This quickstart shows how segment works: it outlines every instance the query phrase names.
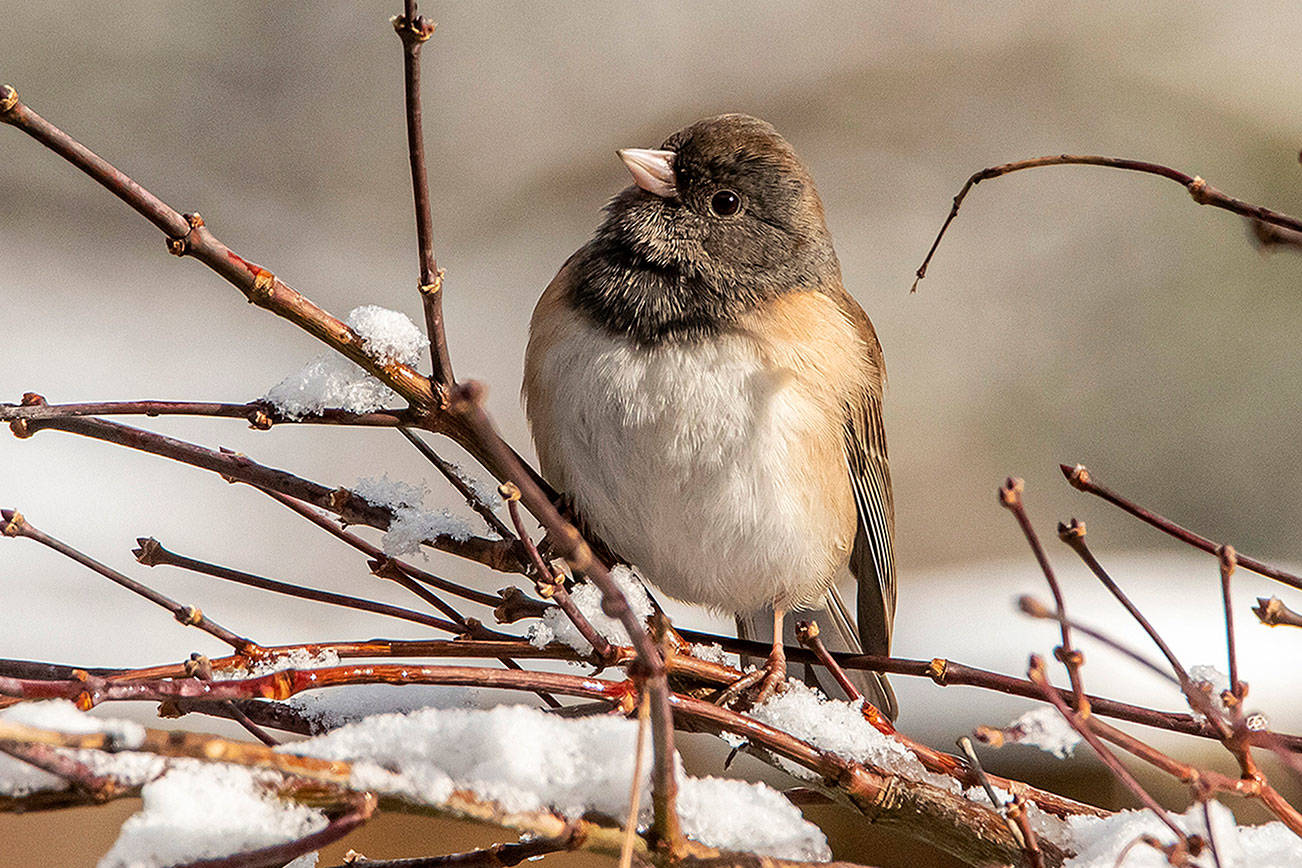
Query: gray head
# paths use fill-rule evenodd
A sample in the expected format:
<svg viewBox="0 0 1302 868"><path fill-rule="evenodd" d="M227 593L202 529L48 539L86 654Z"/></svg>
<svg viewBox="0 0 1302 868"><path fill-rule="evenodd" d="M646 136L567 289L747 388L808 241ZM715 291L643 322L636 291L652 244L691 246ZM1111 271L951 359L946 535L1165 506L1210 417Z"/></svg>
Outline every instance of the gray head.
<svg viewBox="0 0 1302 868"><path fill-rule="evenodd" d="M702 120L673 134L656 150L631 149L619 152L636 181L607 204L605 220L576 260L575 303L601 325L645 343L688 338L716 332L758 303L785 292L817 289L840 275L814 182L790 145L766 122L746 115L730 114Z"/></svg>

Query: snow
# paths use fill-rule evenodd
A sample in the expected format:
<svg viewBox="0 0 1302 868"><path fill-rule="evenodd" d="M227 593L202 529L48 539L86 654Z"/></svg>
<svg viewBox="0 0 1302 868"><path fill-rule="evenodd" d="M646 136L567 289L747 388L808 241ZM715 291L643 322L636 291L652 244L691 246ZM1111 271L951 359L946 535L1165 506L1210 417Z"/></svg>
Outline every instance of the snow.
<svg viewBox="0 0 1302 868"><path fill-rule="evenodd" d="M692 644L690 653L699 660L726 665L730 660L735 661L737 655L730 655L717 643L710 644Z"/></svg>
<svg viewBox="0 0 1302 868"><path fill-rule="evenodd" d="M443 708L473 707L480 704L478 694L482 692L474 688L444 686L372 684L342 686L302 693L288 699L285 703L316 724L320 731L328 731L382 712L406 712L430 707Z"/></svg>
<svg viewBox="0 0 1302 868"><path fill-rule="evenodd" d="M73 703L65 700L20 703L0 713L0 719L10 723L74 734L108 733L116 744L126 748L137 745L144 739L144 728L131 722L93 717L78 710ZM22 797L35 792L64 790L69 786L63 778L50 774L16 758L0 753L0 795ZM114 754L76 750L65 753L87 764L97 774L114 777L127 784L144 782L155 768L143 755L130 753Z"/></svg>
<svg viewBox="0 0 1302 868"><path fill-rule="evenodd" d="M505 812L551 810L573 819L591 811L617 818L626 814L634 765L636 722L608 715L568 720L526 706L500 706L493 709L423 710L404 715L378 715L313 739L279 747L279 751L354 762L353 785L433 803L445 801L454 790L466 789L497 803ZM744 849L781 858L820 860L831 858L824 835L780 794L764 785L723 779L680 776L680 813L687 835L709 846ZM641 823L649 822L651 815L649 760L644 767Z"/></svg>
<svg viewBox="0 0 1302 868"><path fill-rule="evenodd" d="M359 366L339 353L332 352L318 357L268 390L263 398L289 419L297 419L316 414L329 407L356 413L365 413L403 402L399 396ZM347 323L359 336L368 355L383 364L399 363L414 366L419 363L421 353L428 343L417 326L403 314L373 305L357 307L348 314Z"/></svg>
<svg viewBox="0 0 1302 868"><path fill-rule="evenodd" d="M356 495L374 505L388 508L394 515L382 542L382 549L388 555L396 557L420 551L422 542L441 536L464 541L472 535L471 527L465 520L443 507L432 511L424 509L424 500L428 491L423 485L419 486L399 480L392 480L386 475L360 479L352 489Z"/></svg>
<svg viewBox="0 0 1302 868"><path fill-rule="evenodd" d="M785 731L817 748L918 781L928 782L949 790L955 789L957 783L951 778L929 772L905 745L875 728L862 715L862 700L855 702L829 699L802 682L793 679L788 681L786 690L773 696L751 710L750 715L761 722ZM807 779L813 774L805 769L792 770Z"/></svg>
<svg viewBox="0 0 1302 868"><path fill-rule="evenodd" d="M1023 714L1002 730L1006 741L1034 746L1061 759L1069 757L1082 739L1055 707L1041 706Z"/></svg>
<svg viewBox="0 0 1302 868"><path fill-rule="evenodd" d="M1249 827L1237 827L1230 809L1214 800L1211 804L1212 832L1220 859L1221 868L1288 868L1302 864L1302 840L1279 822ZM1113 868L1119 855L1126 845L1143 834L1150 834L1166 845L1174 841L1174 834L1150 811L1128 810L1103 818L1080 816L1069 819L1070 837L1063 843L1077 854L1065 863L1064 868ZM1167 868L1168 862L1159 852L1145 845L1137 845L1129 852L1123 868ZM1202 805L1195 803L1183 814L1171 815L1181 829L1207 837L1207 831ZM1215 864L1210 852L1189 864L1207 868Z"/></svg>
<svg viewBox="0 0 1302 868"><path fill-rule="evenodd" d="M321 811L277 798L265 785L279 778L258 775L238 766L177 760L163 776L144 786L142 810L125 821L115 844L99 863L100 868L149 868L174 865L256 849L295 840L324 828L328 821Z"/></svg>
<svg viewBox="0 0 1302 868"><path fill-rule="evenodd" d="M262 657L237 670L225 670L221 672L224 677L235 677L236 671L245 677L258 677L289 669L312 669L336 666L341 663L337 652L330 648L320 649L314 653L305 648L297 647L274 656Z"/></svg>
<svg viewBox="0 0 1302 868"><path fill-rule="evenodd" d="M591 624L598 634L617 645L629 645L631 640L623 625L618 619L608 616L602 609L602 594L595 584L585 581L575 585L570 592L570 598ZM528 638L534 646L541 648L555 641L568 645L584 656L592 652L592 646L578 631L566 615L557 606L546 610L540 622L530 626ZM653 606L638 574L627 566L617 565L610 572L634 614L641 620L649 618L653 612Z"/></svg>

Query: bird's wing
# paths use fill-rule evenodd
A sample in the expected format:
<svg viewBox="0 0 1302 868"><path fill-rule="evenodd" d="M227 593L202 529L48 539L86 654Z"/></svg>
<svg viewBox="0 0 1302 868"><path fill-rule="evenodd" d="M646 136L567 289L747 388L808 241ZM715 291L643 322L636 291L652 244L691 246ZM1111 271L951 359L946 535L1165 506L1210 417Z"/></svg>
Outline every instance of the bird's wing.
<svg viewBox="0 0 1302 868"><path fill-rule="evenodd" d="M855 325L864 346L867 375L857 389L845 396L844 451L858 518L858 525L849 565L857 584L858 632L864 652L872 654L889 654L896 600L896 579L893 550L894 508L882 414L882 404L885 370L880 345L871 323L856 302L842 291L838 300L842 311Z"/></svg>

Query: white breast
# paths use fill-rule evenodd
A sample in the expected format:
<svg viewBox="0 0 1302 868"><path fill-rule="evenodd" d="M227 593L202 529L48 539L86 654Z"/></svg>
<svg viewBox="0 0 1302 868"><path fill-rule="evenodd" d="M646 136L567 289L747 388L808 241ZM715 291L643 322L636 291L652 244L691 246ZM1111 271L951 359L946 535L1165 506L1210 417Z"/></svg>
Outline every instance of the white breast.
<svg viewBox="0 0 1302 868"><path fill-rule="evenodd" d="M544 473L574 497L580 511L599 536L639 566L647 577L669 595L734 612L750 612L765 604L802 605L819 598L848 557L849 534L810 514L808 491L811 438L829 438L825 414L792 371L772 368L753 339L741 333L690 345L640 347L573 318L536 361L535 394L548 397L546 408L529 406L531 419L547 414L546 435L537 443ZM839 441L819 452L840 456Z"/></svg>

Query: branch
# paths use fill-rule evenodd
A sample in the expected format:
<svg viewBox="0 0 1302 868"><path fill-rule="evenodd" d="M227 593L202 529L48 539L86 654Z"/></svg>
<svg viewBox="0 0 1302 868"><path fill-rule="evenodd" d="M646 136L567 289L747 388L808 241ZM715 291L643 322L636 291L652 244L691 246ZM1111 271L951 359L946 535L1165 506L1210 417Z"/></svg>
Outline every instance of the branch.
<svg viewBox="0 0 1302 868"><path fill-rule="evenodd" d="M149 601L169 611L180 624L197 628L228 644L240 654L247 656L256 656L262 652L255 642L230 631L203 615L198 608L184 605L134 580L35 528L16 510L0 509L0 518L4 523L0 528L0 535L8 537L25 537L41 544L67 557Z"/></svg>
<svg viewBox="0 0 1302 868"><path fill-rule="evenodd" d="M359 414L335 408L323 409L321 413L291 419L283 415L271 405L256 401L241 404L204 402L154 401L153 400L56 404L47 404L43 396L30 392L24 394L22 404L0 404L0 422L8 422L15 436L22 438L37 431L29 424L34 421L91 416L124 415L143 415L151 417L177 415L185 416L246 419L253 429L265 430L276 424L319 424L379 427L396 427L414 422L409 410L385 410Z"/></svg>
<svg viewBox="0 0 1302 868"><path fill-rule="evenodd" d="M1079 490L1096 496L1115 505L1137 518L1193 547L1218 557L1221 544L1185 528L1156 513L1138 505L1094 481L1088 469L1080 464L1073 465L1061 464L1060 469L1071 485ZM1238 552L1236 559L1237 565L1302 591L1302 577Z"/></svg>
<svg viewBox="0 0 1302 868"><path fill-rule="evenodd" d="M1144 173L1166 178L1184 186L1196 203L1223 209L1257 221L1295 231L1302 231L1302 221L1295 217L1234 198L1213 187L1201 178L1159 164L1128 159L1102 156L1052 155L1008 163L983 169L970 176L954 199L952 207L916 275L910 292L916 292L918 283L926 276L927 268L947 230L957 215L962 203L972 188L982 181L1022 170L1047 166L1072 165L1092 165Z"/></svg>
<svg viewBox="0 0 1302 868"><path fill-rule="evenodd" d="M435 31L435 23L417 14L416 0L405 0L404 14L393 17L392 23L403 45L406 125L419 249L420 292L424 310L433 366L432 380L442 391L455 382L446 340L442 308L443 271L438 268L433 249L431 209L423 141L422 110L420 91L420 54L422 46Z"/></svg>

